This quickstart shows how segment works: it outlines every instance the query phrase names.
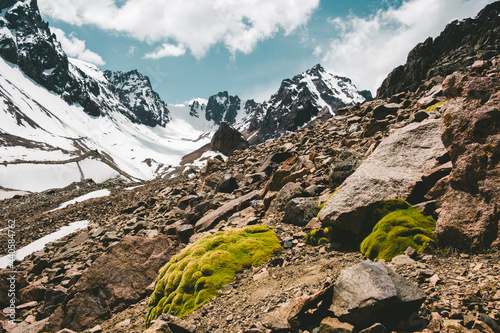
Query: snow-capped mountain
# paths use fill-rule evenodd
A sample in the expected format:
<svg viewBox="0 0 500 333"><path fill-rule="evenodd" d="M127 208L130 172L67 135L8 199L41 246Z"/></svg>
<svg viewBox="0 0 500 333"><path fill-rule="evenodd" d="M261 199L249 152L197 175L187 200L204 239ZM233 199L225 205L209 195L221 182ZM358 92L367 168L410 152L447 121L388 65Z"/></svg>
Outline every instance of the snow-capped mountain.
<svg viewBox="0 0 500 333"><path fill-rule="evenodd" d="M67 57L48 25L41 17L35 0L0 0L0 164L0 188L34 191L66 186L72 182L90 178L98 182L117 176L132 180L147 180L155 178L180 163L182 157L207 144L221 122L227 122L244 134L254 143L282 135L305 125L316 118L321 110L334 114L338 108L363 101L370 96L358 91L349 79L329 74L319 65L282 83L278 92L261 105L253 100L243 100L224 91L205 99L196 99L186 105L167 106L152 88L148 77L136 71L122 72L103 72L95 65Z"/></svg>
<svg viewBox="0 0 500 333"><path fill-rule="evenodd" d="M297 130L316 118L322 109L333 115L340 108L372 99L371 93L367 91L359 91L348 78L337 76L327 72L319 64L305 72L288 79L283 80L279 89L269 100L262 103L257 103L253 100L242 101L238 96L232 96L226 91L213 95L207 100L193 100L189 106L189 110L170 107L171 111L179 116L183 115L186 121L200 124L195 128L205 131L213 131L223 121L227 122L246 136L253 143L259 142L282 135L287 132Z"/></svg>
<svg viewBox="0 0 500 333"><path fill-rule="evenodd" d="M70 61L47 24L40 15L36 1L28 0L17 1L13 0L0 1L0 56L11 63L18 65L23 72L37 83L61 96L68 104L80 104L86 113L92 116L104 116L116 111L121 113L134 122L146 124L152 126L157 125L164 126L168 121L168 110L157 94L153 94L149 80L138 73L131 73L110 75L112 83L104 76L82 62L74 60ZM146 94L141 92L142 88L146 88ZM140 90L134 92L134 87ZM129 81L128 85L122 81ZM113 83L117 84L116 88Z"/></svg>
<svg viewBox="0 0 500 333"><path fill-rule="evenodd" d="M321 65L317 64L312 68L290 79L283 80L277 93L268 100L254 110L254 116L246 125L239 128L246 130L252 142L258 142L282 135L287 132L294 131L315 119L322 109L326 108L330 114L334 115L339 108L363 102L372 98L370 91L359 91L348 78L342 77L326 72Z"/></svg>
<svg viewBox="0 0 500 333"><path fill-rule="evenodd" d="M164 126L169 122L168 111L166 104L161 99L159 95L153 90L149 77L140 73L136 69L128 72L117 71L117 72L106 71L103 73L112 86L111 90L118 96L122 104L134 113L137 118L141 120L141 123L151 126L159 125Z"/></svg>
<svg viewBox="0 0 500 333"><path fill-rule="evenodd" d="M209 138L198 140L203 133L181 119L171 116L165 104L152 89L148 78L136 71L125 73L103 72L94 65L67 57L56 38L50 31L48 24L42 20L35 0L0 1L0 164L0 188L39 191L50 188L67 186L72 182L90 178L98 182L117 176L132 180L156 178L173 165L178 165L183 156L207 143Z"/></svg>

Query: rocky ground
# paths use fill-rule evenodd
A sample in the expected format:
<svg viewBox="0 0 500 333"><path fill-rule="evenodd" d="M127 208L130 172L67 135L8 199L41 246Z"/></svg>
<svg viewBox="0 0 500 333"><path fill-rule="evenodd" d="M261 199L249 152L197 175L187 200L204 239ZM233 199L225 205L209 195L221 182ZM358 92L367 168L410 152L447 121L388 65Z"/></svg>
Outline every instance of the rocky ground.
<svg viewBox="0 0 500 333"><path fill-rule="evenodd" d="M154 181L127 191L128 184L113 181L103 184L79 183L62 190L53 190L0 201L3 221L16 220L17 246L22 246L73 221L89 220L89 228L51 244L17 264L18 316L14 326L8 323L4 312L3 330L9 332L56 332L65 326L74 331L143 332L147 303L158 269L187 244L215 231L261 223L273 227L283 247L283 252L260 267L247 269L237 275L233 283L222 288L219 297L184 318L187 326L198 332L328 332L324 319L332 314L322 308L341 271L365 260L351 239L339 237L330 244L314 247L304 243L306 232L321 225L316 216L322 203L375 151L382 141L408 125L436 122L466 105L488 107L498 99L499 61L495 58L488 62L476 63L457 85L438 76L426 81L415 93L401 93L384 100L378 100L339 110L337 117L320 119L295 133L235 152L225 161L221 158L211 158L203 169L191 169L173 178ZM401 275L414 282L425 292L425 301L422 308L386 329L395 331L458 332L473 330L498 333L500 320L500 257L495 248L487 249L474 243L475 254L471 254L467 234L459 250L450 245L436 249L428 248L420 256L400 257L388 265ZM411 186L421 192L406 191L415 206L436 217L445 212L453 197L444 194L464 189L452 187L464 181L460 174L442 166L461 154L455 154L435 163L440 169L425 170ZM480 199L487 192L490 203L496 199L493 182L498 165L498 149L490 142L497 132L479 132L485 151L487 172L476 177L489 186L489 191L475 193ZM48 212L69 199L102 188L110 189L112 195L75 204L60 210ZM499 231L494 229L496 213L484 209L480 212L489 219L489 227L474 226L481 236L489 230L491 237L482 239L482 244L493 245ZM2 270L0 305L5 308L8 304L6 279L7 271ZM489 98L476 98L471 94L479 82ZM290 310L299 307L293 327L288 327ZM3 232L1 242L8 242ZM424 194L420 184L425 180ZM395 156L393 163L402 163ZM444 124L453 127L453 121Z"/></svg>

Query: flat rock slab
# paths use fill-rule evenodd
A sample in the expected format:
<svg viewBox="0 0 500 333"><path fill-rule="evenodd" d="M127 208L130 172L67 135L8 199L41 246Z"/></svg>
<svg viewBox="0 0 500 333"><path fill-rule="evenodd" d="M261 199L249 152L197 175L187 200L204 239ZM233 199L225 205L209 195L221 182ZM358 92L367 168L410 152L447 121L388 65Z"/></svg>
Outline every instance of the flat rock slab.
<svg viewBox="0 0 500 333"><path fill-rule="evenodd" d="M441 140L441 119L435 119L412 124L400 129L382 141L372 154L366 159L352 175L347 178L336 193L330 198L321 212L319 217L324 225L329 225L340 231L345 231L358 236L371 230L372 226L362 225L371 210L371 205L377 202L388 199L400 199L407 200L421 178L436 166L436 159L445 154L446 150Z"/></svg>
<svg viewBox="0 0 500 333"><path fill-rule="evenodd" d="M256 190L247 194L235 199L228 202L214 211L210 212L204 216L195 224L195 228L197 232L200 232L209 230L222 220L227 218L237 211L241 210L248 207L250 201L260 198L261 194L261 190Z"/></svg>
<svg viewBox="0 0 500 333"><path fill-rule="evenodd" d="M425 299L425 293L415 284L399 275L383 264L378 262L365 261L346 269L341 272L335 284L332 304L330 310L341 320L359 327L377 322L385 322L399 317L408 318L412 311L418 308Z"/></svg>

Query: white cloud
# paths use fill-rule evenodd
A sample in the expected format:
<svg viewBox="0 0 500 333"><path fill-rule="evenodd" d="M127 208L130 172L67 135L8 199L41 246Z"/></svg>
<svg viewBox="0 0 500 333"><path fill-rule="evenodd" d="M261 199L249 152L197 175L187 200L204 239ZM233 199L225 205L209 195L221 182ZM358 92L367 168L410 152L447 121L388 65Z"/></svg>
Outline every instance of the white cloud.
<svg viewBox="0 0 500 333"><path fill-rule="evenodd" d="M51 27L51 32L55 34L63 49L68 56L76 58L80 60L92 63L99 66L105 65L105 61L97 54L87 49L86 48L85 41L79 39L72 33L68 35L61 29Z"/></svg>
<svg viewBox="0 0 500 333"><path fill-rule="evenodd" d="M178 46L167 43L165 43L155 51L151 53L147 53L144 57L144 58L149 59L157 59L165 57L176 57L184 55L186 51L185 46L182 44L178 45Z"/></svg>
<svg viewBox="0 0 500 333"><path fill-rule="evenodd" d="M168 1L146 0L127 0L123 1L109 0L39 0L38 4L42 13L55 19L79 26L90 24L105 30L124 33L141 41L162 42L173 41L191 51L193 55L199 58L204 56L211 46L222 42L233 55L237 52L250 53L258 42L271 37L281 29L288 34L307 22L314 10L318 8L320 0L172 0Z"/></svg>
<svg viewBox="0 0 500 333"><path fill-rule="evenodd" d="M348 76L362 89L369 89L374 93L391 70L397 66L405 63L409 51L417 44L429 37L436 37L444 28L446 24L454 20L474 16L488 3L494 0L406 0L400 7L381 10L367 18L362 18L352 15L346 18L334 18L329 20L340 32L339 37L331 41L330 45L324 48L322 63L330 71Z"/></svg>

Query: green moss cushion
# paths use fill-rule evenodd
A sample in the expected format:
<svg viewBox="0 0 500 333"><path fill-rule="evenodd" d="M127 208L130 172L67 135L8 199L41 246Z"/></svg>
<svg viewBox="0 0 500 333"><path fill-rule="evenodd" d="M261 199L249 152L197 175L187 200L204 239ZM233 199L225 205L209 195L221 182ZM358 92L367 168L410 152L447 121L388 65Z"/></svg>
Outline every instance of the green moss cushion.
<svg viewBox="0 0 500 333"><path fill-rule="evenodd" d="M235 272L241 271L244 267L257 266L268 260L281 250L279 241L274 232L266 226L260 225L255 225L240 229L236 229L217 233L203 238L185 249L175 256L159 271L159 275L156 280L155 289L149 301L149 309L146 319L146 327L162 313L168 313L182 318L198 307L208 302L211 297L218 295L218 290L223 286L233 281Z"/></svg>
<svg viewBox="0 0 500 333"><path fill-rule="evenodd" d="M384 202L380 205L381 209L376 213L382 215L386 211L392 211L385 215L375 226L371 234L362 241L361 246L361 252L368 258L372 260L379 259L383 259L390 261L394 257L403 253L411 245L419 254L427 244L434 241L433 232L436 227L436 223L434 219L425 216L418 210L413 208L408 204L404 205L393 200L389 200L392 206L401 204L401 208L408 207L404 209L393 210L393 206L389 209L382 208Z"/></svg>

